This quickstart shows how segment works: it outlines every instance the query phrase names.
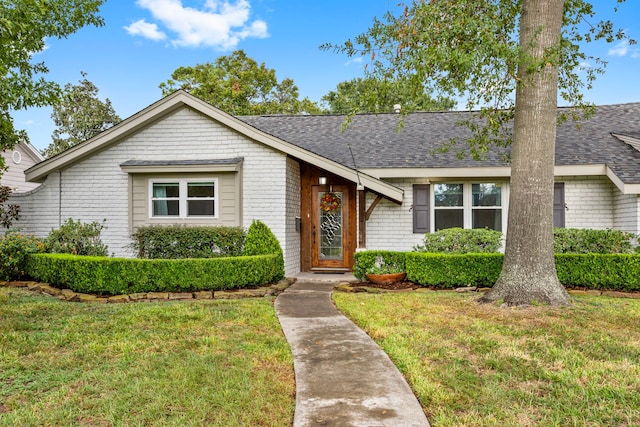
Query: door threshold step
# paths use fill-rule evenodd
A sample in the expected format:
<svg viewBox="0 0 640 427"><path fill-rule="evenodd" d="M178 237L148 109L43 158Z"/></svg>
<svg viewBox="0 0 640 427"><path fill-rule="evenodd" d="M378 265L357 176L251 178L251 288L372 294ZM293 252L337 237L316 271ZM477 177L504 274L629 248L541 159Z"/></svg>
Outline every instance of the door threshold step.
<svg viewBox="0 0 640 427"><path fill-rule="evenodd" d="M350 272L351 270L347 268L313 268L312 267L311 272L315 274L317 273L320 274L327 273L331 274L331 273L335 274L339 273L342 274Z"/></svg>

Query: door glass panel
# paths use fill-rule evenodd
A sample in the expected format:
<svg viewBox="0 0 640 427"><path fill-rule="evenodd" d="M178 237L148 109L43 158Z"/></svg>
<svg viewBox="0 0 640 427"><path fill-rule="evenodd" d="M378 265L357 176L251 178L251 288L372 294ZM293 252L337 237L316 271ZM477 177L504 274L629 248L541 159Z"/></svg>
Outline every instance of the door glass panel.
<svg viewBox="0 0 640 427"><path fill-rule="evenodd" d="M319 211L319 260L341 260L343 257L342 232L342 192L324 192L319 194L320 198Z"/></svg>

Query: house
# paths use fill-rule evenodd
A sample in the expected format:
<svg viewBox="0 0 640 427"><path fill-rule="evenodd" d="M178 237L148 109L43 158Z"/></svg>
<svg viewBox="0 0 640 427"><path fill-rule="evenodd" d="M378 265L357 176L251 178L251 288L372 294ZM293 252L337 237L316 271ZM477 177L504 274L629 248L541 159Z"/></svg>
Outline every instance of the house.
<svg viewBox="0 0 640 427"><path fill-rule="evenodd" d="M405 116L402 130L398 130L399 114L365 114L354 117L351 125L343 132L344 115L319 115L233 117L184 91L177 91L93 138L26 170L27 181L42 184L30 194L12 196L23 210L18 226L42 236L70 217L81 221L107 220L102 239L116 256L132 256L130 234L138 227L149 224L198 224L248 226L256 218L269 225L283 247L287 275L300 271L347 270L352 266L354 252L360 248L406 250L421 242L424 233L451 226L484 227L506 231L510 167L497 153L489 153L482 162L456 156L455 150L439 154L437 149L453 137L464 138L467 129L456 125L467 114L458 112L412 113ZM640 232L640 124L640 103L599 107L595 116L579 128L568 122L558 128L555 175L556 179L555 221L557 226L618 229L636 233Z"/></svg>
<svg viewBox="0 0 640 427"><path fill-rule="evenodd" d="M13 150L3 151L2 154L7 170L3 173L0 181L0 185L10 187L12 191L18 193L27 192L36 188L40 183L26 182L24 172L33 165L44 160L42 155L34 146L20 138Z"/></svg>

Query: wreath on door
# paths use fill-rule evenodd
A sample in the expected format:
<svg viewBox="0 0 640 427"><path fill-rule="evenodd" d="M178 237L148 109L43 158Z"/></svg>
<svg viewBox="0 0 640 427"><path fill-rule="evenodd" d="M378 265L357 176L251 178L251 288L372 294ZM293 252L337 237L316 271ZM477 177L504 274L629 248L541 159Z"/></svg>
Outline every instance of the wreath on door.
<svg viewBox="0 0 640 427"><path fill-rule="evenodd" d="M327 192L320 198L320 207L323 212L330 213L334 213L340 208L341 204L341 199L337 193L331 192Z"/></svg>

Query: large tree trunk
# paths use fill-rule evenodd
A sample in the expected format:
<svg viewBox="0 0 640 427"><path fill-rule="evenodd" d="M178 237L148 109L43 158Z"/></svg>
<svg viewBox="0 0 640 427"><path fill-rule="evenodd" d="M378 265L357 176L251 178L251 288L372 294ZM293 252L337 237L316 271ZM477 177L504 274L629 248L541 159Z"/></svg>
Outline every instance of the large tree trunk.
<svg viewBox="0 0 640 427"><path fill-rule="evenodd" d="M487 302L501 300L510 305L520 305L535 302L554 305L569 305L570 297L557 278L553 246L553 192L556 128L558 69L557 56L550 60L541 62L541 58L557 47L560 39L564 4L564 0L523 0L520 21L520 47L529 58L521 61L518 70L519 83L517 87L513 136L510 201L504 262L501 274L496 284L480 301Z"/></svg>

